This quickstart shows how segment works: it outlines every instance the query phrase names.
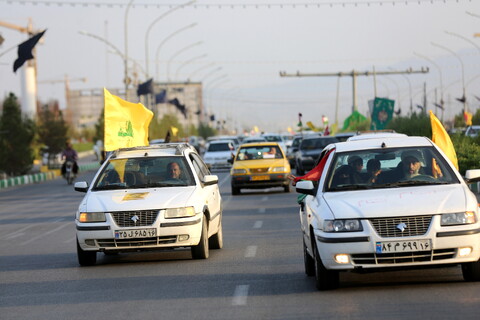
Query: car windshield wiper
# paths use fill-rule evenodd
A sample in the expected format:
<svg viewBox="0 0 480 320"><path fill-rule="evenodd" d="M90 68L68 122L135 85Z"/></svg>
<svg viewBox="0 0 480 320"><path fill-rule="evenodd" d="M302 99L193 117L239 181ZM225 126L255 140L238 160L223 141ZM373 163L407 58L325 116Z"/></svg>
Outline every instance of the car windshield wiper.
<svg viewBox="0 0 480 320"><path fill-rule="evenodd" d="M164 182L157 182L153 183L137 184L129 186L129 188L148 188L163 187L182 186L187 186L187 183L183 182L176 183Z"/></svg>
<svg viewBox="0 0 480 320"><path fill-rule="evenodd" d="M109 184L111 185L97 186L92 189L92 190L96 191L99 190L111 190L122 189L126 189L126 186L123 184Z"/></svg>
<svg viewBox="0 0 480 320"><path fill-rule="evenodd" d="M391 183L377 185L377 187L387 187L385 188L393 187L412 186L434 185L438 185L449 184L449 182L435 181L429 181L415 180L412 180L408 181L402 181Z"/></svg>
<svg viewBox="0 0 480 320"><path fill-rule="evenodd" d="M339 191L356 190L363 190L372 188L372 186L370 185L344 185L335 187L329 189L329 191Z"/></svg>

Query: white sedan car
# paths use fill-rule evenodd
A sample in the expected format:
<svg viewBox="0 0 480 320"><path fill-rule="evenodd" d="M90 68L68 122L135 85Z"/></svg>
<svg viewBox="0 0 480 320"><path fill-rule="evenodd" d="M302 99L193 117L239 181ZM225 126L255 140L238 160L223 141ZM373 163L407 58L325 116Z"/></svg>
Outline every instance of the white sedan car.
<svg viewBox="0 0 480 320"><path fill-rule="evenodd" d="M170 143L153 146L122 149L113 153L98 171L91 185L86 182L76 182L75 190L87 193L80 204L75 218L77 242L77 253L79 264L83 266L95 265L97 252L110 253L158 249L191 247L192 258L199 259L209 258L209 248L219 249L223 246L221 197L218 186L218 176L210 174L209 170L193 147L187 144L177 143Z"/></svg>
<svg viewBox="0 0 480 320"><path fill-rule="evenodd" d="M203 158L205 162L210 169L231 168L231 163L229 162L233 157L236 151L233 141L229 140L214 140L209 143L207 149L204 154Z"/></svg>
<svg viewBox="0 0 480 320"><path fill-rule="evenodd" d="M303 236L305 268L307 276L315 276L316 287L321 290L338 288L340 271L356 271L360 272L451 265L461 265L465 281L480 281L480 220L477 200L465 182L479 181L480 170L467 170L465 181L445 155L432 141L424 137L408 137L404 135L385 136L358 138L346 142L330 144L320 155L325 166L319 181L299 181L296 185L296 191L307 195L300 208L300 219Z"/></svg>

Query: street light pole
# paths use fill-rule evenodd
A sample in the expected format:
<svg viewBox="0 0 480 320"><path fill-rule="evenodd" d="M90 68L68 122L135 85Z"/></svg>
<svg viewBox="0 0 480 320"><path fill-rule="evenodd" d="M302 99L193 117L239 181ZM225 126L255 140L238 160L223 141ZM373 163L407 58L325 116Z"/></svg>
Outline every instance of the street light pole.
<svg viewBox="0 0 480 320"><path fill-rule="evenodd" d="M128 89L129 83L130 81L128 77L128 13L131 6L134 0L130 0L126 8L124 22L124 43L125 47L124 54L124 72L125 94L125 100L127 101L129 100Z"/></svg>
<svg viewBox="0 0 480 320"><path fill-rule="evenodd" d="M193 4L197 0L193 0L186 3L182 4L181 4L169 10L160 16L155 19L149 26L147 29L145 36L145 68L147 75L147 79L149 76L149 43L148 38L151 30L155 24L166 16L175 11L186 6Z"/></svg>
<svg viewBox="0 0 480 320"><path fill-rule="evenodd" d="M466 98L465 85L464 66L462 59L453 51L441 45L431 42L432 45L440 48L445 50L449 52L456 57L459 61L461 65L462 77L462 85L463 97L462 95L463 103L463 111L466 112L467 110Z"/></svg>
<svg viewBox="0 0 480 320"><path fill-rule="evenodd" d="M203 58L207 56L207 54L202 54L204 55L197 56L190 59L186 61L181 65L178 68L175 74L175 79L177 79L179 78L180 70L187 65L195 61Z"/></svg>
<svg viewBox="0 0 480 320"><path fill-rule="evenodd" d="M173 37L184 31L197 25L197 23L193 23L191 24L179 29L172 33L163 40L158 46L156 52L156 60L155 58L157 68L156 73L157 73L157 77L158 81L160 79L159 74L159 54L160 50L165 43Z"/></svg>
<svg viewBox="0 0 480 320"><path fill-rule="evenodd" d="M442 119L443 121L444 107L445 109L444 102L444 95L443 78L442 71L439 65L436 63L431 59L426 56L422 55L418 53L414 52L414 55L426 60L436 67L439 73L440 79L440 104L443 109L442 110Z"/></svg>
<svg viewBox="0 0 480 320"><path fill-rule="evenodd" d="M203 41L198 41L182 48L173 54L167 63L167 80L170 81L170 65L173 59L175 58L182 53L190 49L203 43Z"/></svg>

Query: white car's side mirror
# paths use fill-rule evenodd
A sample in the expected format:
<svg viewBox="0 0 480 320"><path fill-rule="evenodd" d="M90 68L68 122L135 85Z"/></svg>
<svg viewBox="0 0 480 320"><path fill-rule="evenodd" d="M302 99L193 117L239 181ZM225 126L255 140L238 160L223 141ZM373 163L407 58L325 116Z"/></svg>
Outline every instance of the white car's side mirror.
<svg viewBox="0 0 480 320"><path fill-rule="evenodd" d="M296 183L295 188L296 186L296 191L299 193L311 195L315 195L315 187L312 181L306 181L300 181Z"/></svg>
<svg viewBox="0 0 480 320"><path fill-rule="evenodd" d="M216 175L207 175L203 178L202 182L205 186L217 184L218 182L218 176Z"/></svg>
<svg viewBox="0 0 480 320"><path fill-rule="evenodd" d="M470 169L472 170L467 170L465 176L465 180L467 183L471 183L475 182L480 181L480 169Z"/></svg>
<svg viewBox="0 0 480 320"><path fill-rule="evenodd" d="M81 182L76 182L74 185L74 190L76 191L83 192L87 192L88 188L89 187L87 182L85 181L79 181Z"/></svg>

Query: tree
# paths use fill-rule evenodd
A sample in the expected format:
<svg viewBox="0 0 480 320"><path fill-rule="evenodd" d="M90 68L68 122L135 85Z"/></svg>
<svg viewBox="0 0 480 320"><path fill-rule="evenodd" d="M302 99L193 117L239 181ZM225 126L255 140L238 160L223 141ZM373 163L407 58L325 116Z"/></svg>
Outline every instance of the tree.
<svg viewBox="0 0 480 320"><path fill-rule="evenodd" d="M61 152L64 148L67 140L67 135L68 127L63 118L61 111L55 112L50 111L49 107L44 107L38 118L38 126L37 133L39 142L47 146L49 155L49 166L52 161L54 161L56 155Z"/></svg>
<svg viewBox="0 0 480 320"><path fill-rule="evenodd" d="M388 129L392 129L399 133L406 134L410 136L422 136L431 137L431 130L430 117L423 113L418 114L414 113L409 116L403 117L394 117L387 126Z"/></svg>
<svg viewBox="0 0 480 320"><path fill-rule="evenodd" d="M172 127L178 128L178 132L175 137L171 131L170 133L172 136L171 141L175 141L180 138L185 137L185 132L183 127L176 116L172 114L165 114L160 121L155 117L152 120L149 127L149 136L150 140L155 139L161 139L165 138L168 131Z"/></svg>
<svg viewBox="0 0 480 320"><path fill-rule="evenodd" d="M3 171L12 176L26 174L32 167L34 158L34 154L32 146L32 142L34 138L35 130L35 126L33 121L25 117L22 118L21 110L16 96L11 92L3 104L3 112L0 121L0 171Z"/></svg>
<svg viewBox="0 0 480 320"><path fill-rule="evenodd" d="M216 130L208 125L209 124L200 123L198 130L198 135L204 138L205 139L209 138L208 137L216 135Z"/></svg>
<svg viewBox="0 0 480 320"><path fill-rule="evenodd" d="M103 141L104 139L104 112L101 112L101 113L96 124L95 125L95 133L93 139L93 141L94 143L99 140Z"/></svg>

